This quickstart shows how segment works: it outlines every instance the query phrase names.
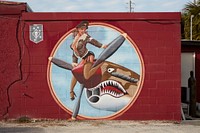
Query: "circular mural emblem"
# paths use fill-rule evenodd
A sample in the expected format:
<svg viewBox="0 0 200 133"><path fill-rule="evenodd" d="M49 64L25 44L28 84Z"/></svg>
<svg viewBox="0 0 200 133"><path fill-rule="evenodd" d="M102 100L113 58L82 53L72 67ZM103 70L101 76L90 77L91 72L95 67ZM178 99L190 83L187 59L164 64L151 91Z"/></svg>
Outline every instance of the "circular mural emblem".
<svg viewBox="0 0 200 133"><path fill-rule="evenodd" d="M49 60L47 76L50 91L58 105L73 116L82 119L113 119L121 115L133 105L139 94L142 88L144 76L144 65L142 57L139 50L133 40L123 31L116 27L109 24L95 22L91 23L85 22L81 22L80 24L66 33L57 43L51 53Z"/></svg>

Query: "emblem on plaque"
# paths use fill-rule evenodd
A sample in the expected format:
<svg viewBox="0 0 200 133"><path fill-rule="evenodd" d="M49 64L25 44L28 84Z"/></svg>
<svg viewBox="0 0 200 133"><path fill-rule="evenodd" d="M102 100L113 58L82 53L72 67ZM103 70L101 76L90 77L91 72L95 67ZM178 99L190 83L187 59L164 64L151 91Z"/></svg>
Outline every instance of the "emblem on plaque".
<svg viewBox="0 0 200 133"><path fill-rule="evenodd" d="M41 24L34 24L29 26L31 27L29 28L30 32L29 31L30 35L30 40L35 43L37 44L38 43L42 41L43 41L43 25Z"/></svg>

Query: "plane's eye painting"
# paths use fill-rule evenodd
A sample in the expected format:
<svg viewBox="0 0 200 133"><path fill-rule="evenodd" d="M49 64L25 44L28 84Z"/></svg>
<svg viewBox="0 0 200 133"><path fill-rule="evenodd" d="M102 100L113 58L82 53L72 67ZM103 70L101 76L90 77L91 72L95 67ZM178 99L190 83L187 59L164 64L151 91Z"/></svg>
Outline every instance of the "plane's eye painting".
<svg viewBox="0 0 200 133"><path fill-rule="evenodd" d="M113 68L109 68L108 67L107 72L111 73L114 72L115 69Z"/></svg>

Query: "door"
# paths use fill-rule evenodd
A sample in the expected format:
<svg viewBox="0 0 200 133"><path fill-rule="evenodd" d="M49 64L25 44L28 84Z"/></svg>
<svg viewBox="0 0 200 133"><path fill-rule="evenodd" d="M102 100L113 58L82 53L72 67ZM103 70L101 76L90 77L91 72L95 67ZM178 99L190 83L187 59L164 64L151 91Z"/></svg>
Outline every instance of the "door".
<svg viewBox="0 0 200 133"><path fill-rule="evenodd" d="M194 73L194 77L195 75L195 53L193 52L183 52L185 53L181 53L181 81L182 93L183 97L186 97L182 99L186 99L184 100L189 101L189 94L188 83L188 79L190 76L190 71L193 71Z"/></svg>

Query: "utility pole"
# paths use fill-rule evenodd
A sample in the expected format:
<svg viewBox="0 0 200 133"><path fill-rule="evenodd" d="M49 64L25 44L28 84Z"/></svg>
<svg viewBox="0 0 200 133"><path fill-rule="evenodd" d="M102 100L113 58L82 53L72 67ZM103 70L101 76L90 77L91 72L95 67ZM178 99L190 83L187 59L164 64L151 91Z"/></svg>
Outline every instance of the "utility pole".
<svg viewBox="0 0 200 133"><path fill-rule="evenodd" d="M135 12L131 10L134 9L133 4L136 4L130 0L129 3L126 4L129 4L129 11L131 12Z"/></svg>
<svg viewBox="0 0 200 133"><path fill-rule="evenodd" d="M194 15L191 15L190 18L190 40L192 40L192 31L193 33L192 29L193 31L192 27L193 19Z"/></svg>
<svg viewBox="0 0 200 133"><path fill-rule="evenodd" d="M194 0L194 4L196 5L196 3L197 5L196 0Z"/></svg>

